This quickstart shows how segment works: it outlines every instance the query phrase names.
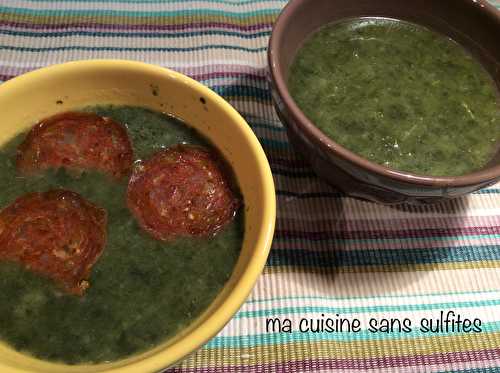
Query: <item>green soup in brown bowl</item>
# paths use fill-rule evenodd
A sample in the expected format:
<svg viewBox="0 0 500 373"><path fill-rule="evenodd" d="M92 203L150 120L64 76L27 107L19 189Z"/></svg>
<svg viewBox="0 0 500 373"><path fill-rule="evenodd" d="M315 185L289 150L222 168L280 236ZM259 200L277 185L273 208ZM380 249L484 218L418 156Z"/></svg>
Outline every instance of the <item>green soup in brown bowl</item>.
<svg viewBox="0 0 500 373"><path fill-rule="evenodd" d="M435 202L463 195L493 183L500 177L498 162L498 146L500 142L500 110L499 79L500 54L496 49L495 35L500 31L500 17L497 10L485 2L461 1L418 1L402 4L395 1L366 2L362 1L315 1L295 0L286 7L275 24L269 47L269 66L275 106L287 129L291 142L310 162L316 173L349 195L386 203L413 202Z"/></svg>

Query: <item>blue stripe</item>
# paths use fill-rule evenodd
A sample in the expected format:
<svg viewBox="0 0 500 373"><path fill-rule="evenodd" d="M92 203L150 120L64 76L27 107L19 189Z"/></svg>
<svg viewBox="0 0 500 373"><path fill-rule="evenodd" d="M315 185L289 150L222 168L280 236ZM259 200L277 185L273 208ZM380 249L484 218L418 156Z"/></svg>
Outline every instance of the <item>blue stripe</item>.
<svg viewBox="0 0 500 373"><path fill-rule="evenodd" d="M304 249L272 249L267 262L267 266L302 266L307 267L330 268L361 266L388 266L393 265L408 266L408 270L414 270L411 265L472 262L493 261L500 260L500 246L492 245L470 246L446 247L423 249L398 249L384 250L364 248L366 249L343 251L339 250L333 251L315 251Z"/></svg>
<svg viewBox="0 0 500 373"><path fill-rule="evenodd" d="M475 192L472 194L496 194L500 193L500 189L498 188L492 188L488 189L483 189Z"/></svg>
<svg viewBox="0 0 500 373"><path fill-rule="evenodd" d="M274 140L272 139L263 138L259 138L259 141L264 148L265 151L267 147L273 150L289 150L290 146L288 142ZM277 173L274 170L273 173Z"/></svg>
<svg viewBox="0 0 500 373"><path fill-rule="evenodd" d="M266 82L253 79L244 74L238 75L232 75L228 74L224 76L211 77L203 79L199 79L200 82L204 82L208 86L223 90L229 87L238 87L238 89L245 92L244 94L249 96L254 95L256 99L271 100L271 95L267 87ZM234 84L248 81L249 81L251 80L253 84ZM188 74L197 79L196 74ZM232 94L233 97L236 94Z"/></svg>
<svg viewBox="0 0 500 373"><path fill-rule="evenodd" d="M342 316L355 314L383 312L402 312L442 310L452 310L456 313L455 308L491 307L500 305L500 299L494 300L487 300L455 302L448 302L425 304L393 305L366 306L350 307L309 306L297 306L283 307L267 308L251 311L241 311L236 314L235 318L275 317L283 315L305 314L307 313L321 315L321 314L332 315L338 314Z"/></svg>
<svg viewBox="0 0 500 373"><path fill-rule="evenodd" d="M213 16L237 18L241 19L258 16L264 16L269 15L273 16L277 15L280 11L279 9L265 9L243 12L235 12L201 8L195 9L189 9L170 11L134 11L136 10L127 11L103 9L89 9L85 10L63 9L34 9L11 7L0 6L0 13L12 13L35 16L116 16L120 16L136 18L143 17L155 17L202 16Z"/></svg>
<svg viewBox="0 0 500 373"><path fill-rule="evenodd" d="M245 39L254 39L262 37L269 37L271 33L270 31L266 31L247 33L234 31L216 30L211 30L204 31L182 32L129 32L101 32L78 30L80 31L50 32L40 32L5 30L0 30L0 34L15 36L30 37L60 37L82 36L99 37L123 37L134 38L138 37L145 38L180 38L202 36L211 36L215 35L220 36L224 36L237 37Z"/></svg>
<svg viewBox="0 0 500 373"><path fill-rule="evenodd" d="M50 52L74 50L87 51L106 51L129 52L191 52L201 50L221 49L230 50L234 50L246 52L257 53L267 50L267 47L249 48L237 46L225 45L215 45L214 44L202 46L185 48L179 47L130 47L126 48L122 47L98 47L76 46L50 47L21 47L5 45L0 45L0 50L7 50L25 52Z"/></svg>
<svg viewBox="0 0 500 373"><path fill-rule="evenodd" d="M299 342L325 341L348 342L355 340L359 341L382 340L397 340L439 336L450 336L463 335L466 333L422 333L419 329L419 325L413 325L413 330L409 333L372 333L367 330L363 330L357 333L302 333L298 331L290 333L271 333L249 335L227 336L217 336L210 341L205 348L232 348L258 346L276 344ZM500 329L500 321L485 323L481 326L482 330L481 334L498 332Z"/></svg>
<svg viewBox="0 0 500 373"><path fill-rule="evenodd" d="M224 97L232 97L236 96L241 97L247 97L256 98L264 100L271 100L271 95L269 90L245 85L211 85L210 88L214 91L220 95Z"/></svg>
<svg viewBox="0 0 500 373"><path fill-rule="evenodd" d="M454 370L450 370L440 371L437 373L500 373L500 367L489 367L487 368L476 368L472 369Z"/></svg>

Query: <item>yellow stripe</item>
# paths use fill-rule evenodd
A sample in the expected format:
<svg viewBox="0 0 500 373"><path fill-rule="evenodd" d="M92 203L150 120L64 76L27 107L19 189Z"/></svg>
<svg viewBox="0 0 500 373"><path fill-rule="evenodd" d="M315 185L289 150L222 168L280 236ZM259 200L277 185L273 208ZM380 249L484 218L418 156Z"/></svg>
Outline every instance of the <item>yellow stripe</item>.
<svg viewBox="0 0 500 373"><path fill-rule="evenodd" d="M423 337L408 339L397 339L343 342L337 341L295 342L277 345L271 345L250 347L205 349L201 350L183 363L182 367L193 367L221 365L235 365L242 364L251 365L289 362L295 360L336 358L343 359L364 359L382 357L393 357L413 355L427 355L442 353L477 351L496 348L500 347L500 332L493 333L482 333L452 336L432 337Z"/></svg>
<svg viewBox="0 0 500 373"><path fill-rule="evenodd" d="M145 24L153 26L160 25L164 26L165 24L172 25L191 23L201 23L220 22L243 26L246 26L258 23L273 23L277 15L261 15L251 16L243 18L224 15L200 15L178 16L141 16L131 17L103 15L72 15L62 14L59 16L47 16L43 15L37 16L16 14L0 12L0 18L5 22L28 22L32 24L49 24L54 25L58 23L71 24L92 23L113 24L130 25Z"/></svg>

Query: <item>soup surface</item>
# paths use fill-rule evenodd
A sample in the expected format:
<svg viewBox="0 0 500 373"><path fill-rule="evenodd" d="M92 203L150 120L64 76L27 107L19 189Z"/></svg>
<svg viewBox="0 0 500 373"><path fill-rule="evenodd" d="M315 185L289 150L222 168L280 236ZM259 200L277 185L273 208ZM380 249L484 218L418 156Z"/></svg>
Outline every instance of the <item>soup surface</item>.
<svg viewBox="0 0 500 373"><path fill-rule="evenodd" d="M69 363L93 363L111 361L145 350L163 341L185 327L208 307L230 276L239 255L243 238L243 219L240 212L227 227L212 238L181 238L168 242L158 241L142 230L126 206L127 177L117 180L96 172L85 172L77 178L62 170L45 172L38 176L21 176L15 169L16 146L25 138L22 134L0 149L0 209L25 193L61 188L76 192L89 201L107 210L108 217L106 246L101 256L92 269L89 288L82 297L65 294L49 280L25 270L20 266L10 262L0 262L0 338L18 350L29 353L40 358ZM205 140L182 122L166 115L135 107L106 107L102 106L85 109L100 115L111 117L119 123L126 124L136 159L145 159L164 147L184 143L208 146Z"/></svg>
<svg viewBox="0 0 500 373"><path fill-rule="evenodd" d="M424 27L392 19L364 18L350 20L325 26L309 38L299 51L290 69L288 85L293 98L308 118L331 139L367 159L394 169L421 174L440 176L462 175L481 168L489 162L498 149L500 137L500 100L493 81L484 68L459 45L450 39Z"/></svg>

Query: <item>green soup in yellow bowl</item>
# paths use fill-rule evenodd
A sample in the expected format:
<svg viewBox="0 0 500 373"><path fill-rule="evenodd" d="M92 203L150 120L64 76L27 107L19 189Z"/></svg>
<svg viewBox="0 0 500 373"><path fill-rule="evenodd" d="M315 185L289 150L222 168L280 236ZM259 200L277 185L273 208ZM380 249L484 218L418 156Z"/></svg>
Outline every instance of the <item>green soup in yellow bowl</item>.
<svg viewBox="0 0 500 373"><path fill-rule="evenodd" d="M206 87L179 73L138 62L107 60L64 63L29 73L0 85L0 105L3 109L0 140L0 171L3 182L0 188L0 268L2 301L0 321L0 371L5 372L106 372L110 371L151 372L167 367L194 351L219 331L243 303L265 264L272 240L275 216L275 197L272 177L266 157L257 139L242 117L225 101Z"/></svg>

